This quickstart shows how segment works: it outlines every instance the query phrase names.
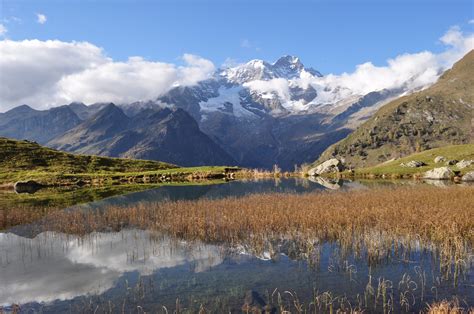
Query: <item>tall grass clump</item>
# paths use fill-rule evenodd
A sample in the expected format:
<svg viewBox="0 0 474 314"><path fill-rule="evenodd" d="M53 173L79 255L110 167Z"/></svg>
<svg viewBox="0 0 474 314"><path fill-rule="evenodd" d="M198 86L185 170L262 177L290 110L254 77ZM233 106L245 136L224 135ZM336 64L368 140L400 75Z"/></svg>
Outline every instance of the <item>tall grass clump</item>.
<svg viewBox="0 0 474 314"><path fill-rule="evenodd" d="M426 249L435 252L439 258L440 266L448 277L463 276L463 266L468 265L474 239L474 187L437 189L432 187L399 187L334 193L326 192L302 194L259 194L242 197L231 197L215 200L205 199L190 201L167 201L152 203L142 203L128 207L112 206L100 211L73 211L52 213L47 220L46 228L68 233L83 234L107 228L118 230L125 227L134 227L158 230L179 238L239 246L257 254L266 251L272 253L283 241L291 241L295 256L314 256L313 252L321 242L338 243L343 254L353 253L360 258L366 258L371 265L394 255L407 259L411 251Z"/></svg>

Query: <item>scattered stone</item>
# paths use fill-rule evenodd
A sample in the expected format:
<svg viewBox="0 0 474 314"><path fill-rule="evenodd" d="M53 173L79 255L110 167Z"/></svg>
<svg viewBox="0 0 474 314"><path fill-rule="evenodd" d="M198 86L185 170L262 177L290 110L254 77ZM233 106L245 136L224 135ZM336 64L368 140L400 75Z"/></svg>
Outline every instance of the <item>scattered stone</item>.
<svg viewBox="0 0 474 314"><path fill-rule="evenodd" d="M32 194L34 193L43 187L43 185L35 181L31 180L27 181L19 181L14 184L14 188L15 192L20 193L27 193Z"/></svg>
<svg viewBox="0 0 474 314"><path fill-rule="evenodd" d="M445 161L446 160L445 157L441 156L437 156L436 158L435 156L434 162L436 163L440 163Z"/></svg>
<svg viewBox="0 0 474 314"><path fill-rule="evenodd" d="M449 160L447 161L446 161L445 165L447 166L452 165L456 165L454 164L458 163L458 160Z"/></svg>
<svg viewBox="0 0 474 314"><path fill-rule="evenodd" d="M400 166L405 167L411 168L415 168L420 167L426 165L424 162L420 161L417 161L413 160L406 163L401 163Z"/></svg>
<svg viewBox="0 0 474 314"><path fill-rule="evenodd" d="M448 180L452 178L455 174L450 168L446 167L442 167L438 168L435 168L431 170L426 172L424 176L425 179L442 180Z"/></svg>
<svg viewBox="0 0 474 314"><path fill-rule="evenodd" d="M316 167L309 170L308 173L310 176L314 176L319 175L324 173L339 172L345 169L343 162L344 161L334 158L326 161L322 163Z"/></svg>
<svg viewBox="0 0 474 314"><path fill-rule="evenodd" d="M457 163L456 162L456 167L460 169L461 169L471 166L473 163L474 165L474 160L462 160Z"/></svg>
<svg viewBox="0 0 474 314"><path fill-rule="evenodd" d="M461 180L464 182L473 182L474 180L474 171L471 171L463 175Z"/></svg>

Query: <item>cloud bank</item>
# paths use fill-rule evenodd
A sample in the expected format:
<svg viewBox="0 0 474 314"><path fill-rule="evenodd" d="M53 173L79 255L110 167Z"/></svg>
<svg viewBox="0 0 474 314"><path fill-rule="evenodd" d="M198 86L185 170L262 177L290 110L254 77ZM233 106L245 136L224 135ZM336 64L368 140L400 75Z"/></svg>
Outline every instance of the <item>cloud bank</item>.
<svg viewBox="0 0 474 314"><path fill-rule="evenodd" d="M126 103L141 100L148 100L156 97L177 85L190 85L207 78L216 70L211 61L186 53L182 58L184 65L180 66L173 64L146 60L140 57L131 57L126 61L115 61L108 57L103 49L87 42L64 42L56 40L41 41L35 40L12 41L7 39L0 41L0 112L22 104L28 104L36 108L44 108L61 105L75 101L81 101L85 103L106 102Z"/></svg>
<svg viewBox="0 0 474 314"><path fill-rule="evenodd" d="M28 40L16 41L5 39L0 41L0 113L22 104L27 104L40 109L80 101L88 104L96 102L106 102L125 103L156 98L176 85L189 86L212 76L215 70L214 64L210 61L194 55L186 54L182 56L183 65L147 60L141 57L131 57L125 61L116 61L110 58L103 49L87 42L66 42L55 40ZM409 90L426 86L436 81L440 74L474 47L474 37L473 33L465 34L459 27L453 26L439 39L445 50L439 53L425 51L417 53L400 55L388 60L385 66L377 66L370 62L358 65L352 73L330 74L318 79L305 72L301 77L290 81L278 79L267 82L254 81L248 87L262 92L275 93L284 98L288 97L288 89L292 86L313 86L318 92L317 102L322 103L332 103L351 95L362 95L375 90L395 88L404 86Z"/></svg>
<svg viewBox="0 0 474 314"><path fill-rule="evenodd" d="M441 74L467 53L474 48L474 34L464 34L458 26L453 26L439 39L440 43L444 47L444 51L438 54L428 51L409 54L403 54L387 60L387 64L383 66L376 66L371 61L358 65L352 73L330 74L320 77L315 77L304 71L300 77L292 80L275 79L268 81L253 81L247 84L250 89L265 93L277 93L283 101L291 102L287 91L292 86L299 86L306 89L310 85L317 90L318 96L315 101L317 104L334 103L352 95L364 95L370 92L379 90L400 88L409 91L428 86L436 81Z"/></svg>

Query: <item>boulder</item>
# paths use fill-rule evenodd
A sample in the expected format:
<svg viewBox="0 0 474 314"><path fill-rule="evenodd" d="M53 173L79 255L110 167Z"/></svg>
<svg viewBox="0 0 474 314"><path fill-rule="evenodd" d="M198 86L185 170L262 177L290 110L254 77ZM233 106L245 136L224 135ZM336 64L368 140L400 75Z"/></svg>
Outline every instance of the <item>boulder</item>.
<svg viewBox="0 0 474 314"><path fill-rule="evenodd" d="M345 169L345 168L342 161L338 159L334 158L326 161L322 163L316 167L309 170L308 173L310 176L314 176L319 175L325 173L330 173L339 172Z"/></svg>
<svg viewBox="0 0 474 314"><path fill-rule="evenodd" d="M474 160L462 160L457 163L456 162L456 167L460 169L461 169L471 166L473 163L474 165Z"/></svg>
<svg viewBox="0 0 474 314"><path fill-rule="evenodd" d="M453 171L450 168L446 167L441 167L439 168L435 168L431 170L426 172L424 176L425 179L442 180L446 180L451 179L455 175Z"/></svg>
<svg viewBox="0 0 474 314"><path fill-rule="evenodd" d="M445 165L449 166L450 165L454 165L459 162L457 161L459 160L449 160L447 161L446 161Z"/></svg>
<svg viewBox="0 0 474 314"><path fill-rule="evenodd" d="M411 168L415 168L420 167L426 165L424 162L420 161L413 160L406 163L401 163L400 166L405 167Z"/></svg>
<svg viewBox="0 0 474 314"><path fill-rule="evenodd" d="M471 171L463 175L461 181L466 182L474 182L474 171Z"/></svg>
<svg viewBox="0 0 474 314"><path fill-rule="evenodd" d="M437 156L436 158L435 156L434 162L437 163L441 163L445 161L446 160L445 157L441 156Z"/></svg>
<svg viewBox="0 0 474 314"><path fill-rule="evenodd" d="M20 193L27 193L32 194L34 193L43 187L43 185L35 181L31 180L27 181L19 181L14 184L14 188L15 192Z"/></svg>

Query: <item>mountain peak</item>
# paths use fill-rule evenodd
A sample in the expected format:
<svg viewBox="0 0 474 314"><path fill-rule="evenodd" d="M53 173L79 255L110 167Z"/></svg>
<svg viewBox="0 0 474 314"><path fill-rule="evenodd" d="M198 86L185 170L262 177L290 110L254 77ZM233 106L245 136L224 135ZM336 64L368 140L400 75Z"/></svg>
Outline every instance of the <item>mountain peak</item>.
<svg viewBox="0 0 474 314"><path fill-rule="evenodd" d="M273 62L273 66L290 66L303 67L303 65L298 57L289 55L285 55L281 57L274 63Z"/></svg>
<svg viewBox="0 0 474 314"><path fill-rule="evenodd" d="M34 109L29 106L25 104L18 106L6 112L7 113L25 113L35 111L35 109Z"/></svg>
<svg viewBox="0 0 474 314"><path fill-rule="evenodd" d="M256 80L268 80L276 78L283 78L290 79L300 77L302 72L304 71L318 77L322 76L319 72L311 68L305 68L303 64L298 57L290 55L284 55L272 64L260 59L255 59L251 60L246 63L230 68L223 70L220 74L221 76L226 78L231 82L241 84Z"/></svg>

